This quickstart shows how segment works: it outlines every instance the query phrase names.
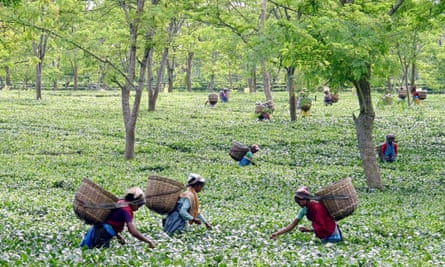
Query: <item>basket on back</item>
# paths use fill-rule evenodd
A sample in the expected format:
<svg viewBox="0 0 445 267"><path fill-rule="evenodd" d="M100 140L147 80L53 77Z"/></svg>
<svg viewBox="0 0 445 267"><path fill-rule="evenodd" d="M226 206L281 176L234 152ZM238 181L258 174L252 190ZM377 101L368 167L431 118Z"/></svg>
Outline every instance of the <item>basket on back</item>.
<svg viewBox="0 0 445 267"><path fill-rule="evenodd" d="M238 142L234 141L235 142L232 142L229 152L229 155L236 161L240 161L249 150L250 150L249 147Z"/></svg>
<svg viewBox="0 0 445 267"><path fill-rule="evenodd" d="M405 89L401 90L400 90L398 94L398 96L401 100L402 99L406 98L407 94L407 90Z"/></svg>
<svg viewBox="0 0 445 267"><path fill-rule="evenodd" d="M149 176L145 194L146 202L146 206L151 210L156 212L160 214L167 214L172 211L175 207L177 201L181 192L184 188L183 184L174 180L165 177L155 176Z"/></svg>
<svg viewBox="0 0 445 267"><path fill-rule="evenodd" d="M272 100L269 100L264 103L257 102L255 105L255 113L263 113L261 112L268 113L273 113L274 109L274 105Z"/></svg>
<svg viewBox="0 0 445 267"><path fill-rule="evenodd" d="M323 198L320 201L327 209L332 218L337 221L342 219L352 214L357 207L358 203L358 199L357 194L352 184L351 178L349 177L326 186L314 194ZM340 196L347 196L347 198L333 198L331 199L327 196Z"/></svg>
<svg viewBox="0 0 445 267"><path fill-rule="evenodd" d="M88 224L95 224L104 222L109 214L112 208L115 208L116 203L118 200L118 198L109 192L108 192L90 180L86 178L84 178L78 190L75 194L73 203L73 207L74 211L78 218L82 219Z"/></svg>
<svg viewBox="0 0 445 267"><path fill-rule="evenodd" d="M212 105L213 105L217 104L218 100L218 94L214 93L210 93L209 95L208 93L208 102Z"/></svg>

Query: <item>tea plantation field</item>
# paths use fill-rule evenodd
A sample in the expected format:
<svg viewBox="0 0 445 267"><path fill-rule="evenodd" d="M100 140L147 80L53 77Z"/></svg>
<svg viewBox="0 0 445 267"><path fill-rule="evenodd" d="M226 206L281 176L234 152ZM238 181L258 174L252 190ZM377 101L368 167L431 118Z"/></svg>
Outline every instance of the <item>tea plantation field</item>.
<svg viewBox="0 0 445 267"><path fill-rule="evenodd" d="M207 93L173 93L159 95L156 112L148 112L145 92L136 129L135 160L125 161L123 155L125 144L120 92L78 91L43 91L43 100L37 102L34 91L0 91L0 266L445 266L445 95L430 95L419 105L409 106L397 99L392 106L384 106L374 94L376 116L373 141L376 145L384 140L385 133L394 133L400 149L398 161L394 163L380 163L384 191L367 190L351 114L358 114L358 100L349 92L341 92L339 103L327 107L322 104L322 92L311 94L318 97L310 111L311 116L290 123L286 93L274 93L275 111L270 122L257 122L253 114L255 101L264 101L263 93L249 94L232 92L228 103L219 103L214 109L204 105ZM200 196L202 213L214 227L209 232L203 227L192 226L187 233L170 237L162 232L161 216L144 208L135 213L135 224L141 232L155 240L157 247L153 249L124 232L127 245L123 246L115 241L110 249L83 250L78 246L88 227L75 216L71 203L83 177L87 177L117 196L123 196L130 185L145 188L148 176L154 174L171 178L184 183L189 172L199 173L208 181ZM301 185L307 185L313 193L325 185L350 176L359 196L359 208L350 216L338 222L346 241L332 246L323 245L310 233L302 233L296 230L281 236L275 242L269 238L272 232L294 220L299 208L293 201L293 192ZM257 155L258 165L241 168L227 154L233 139L246 144L257 143L262 149ZM310 226L305 218L302 225Z"/></svg>

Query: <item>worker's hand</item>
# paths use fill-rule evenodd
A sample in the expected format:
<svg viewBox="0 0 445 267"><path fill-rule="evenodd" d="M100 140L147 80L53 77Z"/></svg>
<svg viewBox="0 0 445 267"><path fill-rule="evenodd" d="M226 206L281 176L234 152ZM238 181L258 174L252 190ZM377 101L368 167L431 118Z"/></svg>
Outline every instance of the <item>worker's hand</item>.
<svg viewBox="0 0 445 267"><path fill-rule="evenodd" d="M118 241L121 245L125 245L126 243L125 239L121 236L118 234L116 236Z"/></svg>
<svg viewBox="0 0 445 267"><path fill-rule="evenodd" d="M205 225L208 230L212 230L212 226L208 223L205 224Z"/></svg>
<svg viewBox="0 0 445 267"><path fill-rule="evenodd" d="M302 232L310 232L313 230L308 228L307 228L303 226L299 226L299 231Z"/></svg>
<svg viewBox="0 0 445 267"><path fill-rule="evenodd" d="M149 244L150 248L155 248L155 243L151 240L150 239L147 243Z"/></svg>
<svg viewBox="0 0 445 267"><path fill-rule="evenodd" d="M271 234L270 238L274 240L276 240L278 236L278 234L279 233L275 232Z"/></svg>
<svg viewBox="0 0 445 267"><path fill-rule="evenodd" d="M192 221L197 224L199 225L202 224L201 220L197 218L193 218Z"/></svg>

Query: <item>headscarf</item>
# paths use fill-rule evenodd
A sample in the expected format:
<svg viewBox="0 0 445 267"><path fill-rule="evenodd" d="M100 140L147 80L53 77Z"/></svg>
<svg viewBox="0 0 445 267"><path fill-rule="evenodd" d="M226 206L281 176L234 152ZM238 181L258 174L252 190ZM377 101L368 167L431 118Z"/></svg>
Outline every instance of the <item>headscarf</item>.
<svg viewBox="0 0 445 267"><path fill-rule="evenodd" d="M198 216L199 212L199 200L197 194L197 193L194 188L193 185L199 183L199 182L204 183L205 183L205 179L198 174L192 173L191 173L188 178L187 183L187 190L180 195L181 198L188 198L190 202L190 210L189 212L192 217L195 218ZM191 219L189 222L191 225L193 222Z"/></svg>
<svg viewBox="0 0 445 267"><path fill-rule="evenodd" d="M389 134L386 136L386 140L389 141L394 141L395 139L395 135L393 134Z"/></svg>
<svg viewBox="0 0 445 267"><path fill-rule="evenodd" d="M309 200L314 199L314 198L306 186L301 186L301 187L297 189L295 194L294 197L295 201L297 199L302 199Z"/></svg>
<svg viewBox="0 0 445 267"><path fill-rule="evenodd" d="M144 204L145 204L145 197L144 193L141 188L137 187L133 187L128 189L125 196L125 200L134 205L140 206Z"/></svg>
<svg viewBox="0 0 445 267"><path fill-rule="evenodd" d="M250 149L252 153L256 153L256 152L260 151L260 149L259 145L255 144L251 145Z"/></svg>
<svg viewBox="0 0 445 267"><path fill-rule="evenodd" d="M197 183L202 182L200 183L205 183L205 179L198 174L192 173L190 173L189 177L188 175L187 186L191 186Z"/></svg>

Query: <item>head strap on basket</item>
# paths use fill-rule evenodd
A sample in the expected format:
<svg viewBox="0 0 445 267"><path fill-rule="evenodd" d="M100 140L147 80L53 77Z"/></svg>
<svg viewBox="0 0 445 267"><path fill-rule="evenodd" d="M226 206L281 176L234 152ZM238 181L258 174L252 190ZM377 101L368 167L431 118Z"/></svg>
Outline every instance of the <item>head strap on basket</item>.
<svg viewBox="0 0 445 267"><path fill-rule="evenodd" d="M294 196L294 199L297 200L316 200L319 199L315 196L314 196L309 192L307 187L305 186L303 186L298 189L297 190Z"/></svg>
<svg viewBox="0 0 445 267"><path fill-rule="evenodd" d="M145 204L145 196L143 190L138 187L133 187L128 189L126 194L125 196L125 200L129 202L131 204L139 206Z"/></svg>

